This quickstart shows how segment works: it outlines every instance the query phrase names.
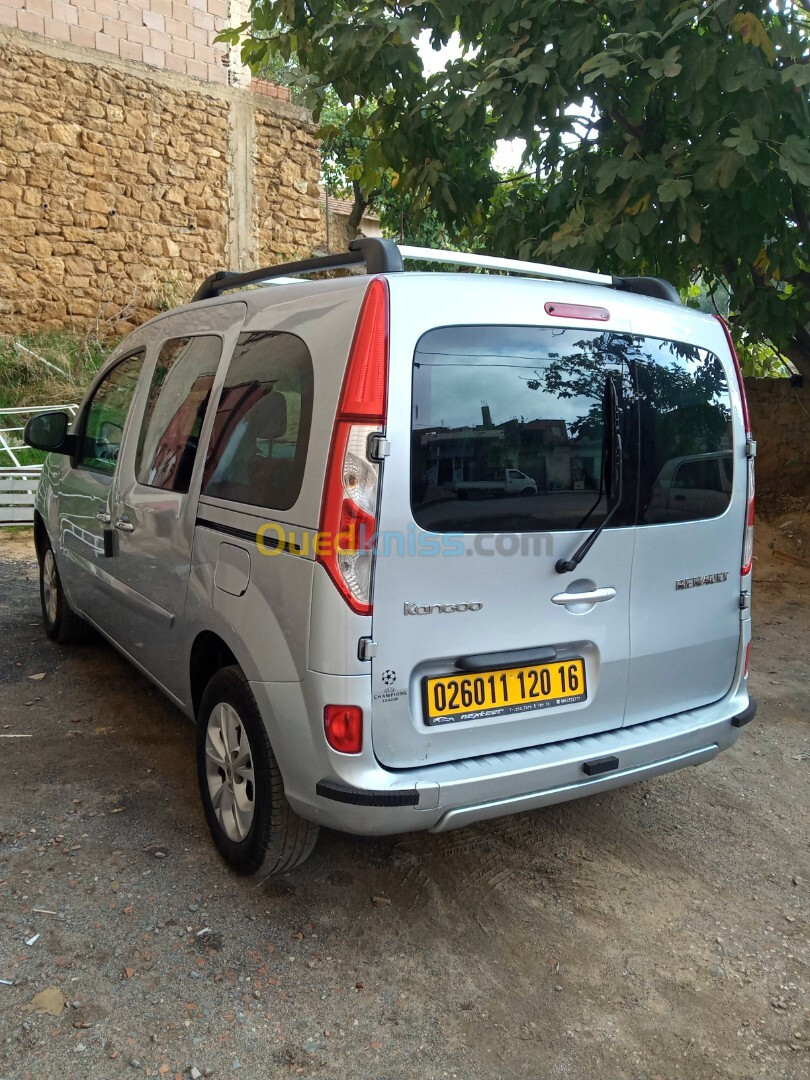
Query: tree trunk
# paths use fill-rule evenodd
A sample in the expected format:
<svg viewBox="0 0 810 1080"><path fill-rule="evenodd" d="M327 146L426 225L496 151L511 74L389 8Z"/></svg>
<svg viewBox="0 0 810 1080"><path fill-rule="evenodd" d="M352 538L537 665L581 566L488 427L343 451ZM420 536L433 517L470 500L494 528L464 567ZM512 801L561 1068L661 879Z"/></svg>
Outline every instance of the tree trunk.
<svg viewBox="0 0 810 1080"><path fill-rule="evenodd" d="M348 219L347 229L349 241L356 238L360 232L360 228L364 214L369 205L369 201L364 195L357 181L353 181L354 201L353 206Z"/></svg>

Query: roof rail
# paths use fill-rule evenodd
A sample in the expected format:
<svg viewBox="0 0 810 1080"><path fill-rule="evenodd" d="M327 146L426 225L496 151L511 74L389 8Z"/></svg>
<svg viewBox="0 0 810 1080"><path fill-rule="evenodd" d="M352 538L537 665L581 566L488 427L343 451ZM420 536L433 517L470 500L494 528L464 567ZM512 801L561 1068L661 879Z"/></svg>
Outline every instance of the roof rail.
<svg viewBox="0 0 810 1080"><path fill-rule="evenodd" d="M477 267L522 275L535 276L559 280L595 284L649 296L681 304L680 296L672 284L662 279L650 277L620 277L539 263L473 254L398 245L402 258L420 261L440 262L452 265Z"/></svg>
<svg viewBox="0 0 810 1080"><path fill-rule="evenodd" d="M375 238L359 238L350 242L348 253L321 256L290 263L243 272L219 271L209 276L202 284L192 298L191 303L213 298L227 291L285 276L344 268L365 264L368 274L401 272L403 268L402 259L396 244L392 241Z"/></svg>
<svg viewBox="0 0 810 1080"><path fill-rule="evenodd" d="M477 267L484 269L497 270L511 273L607 286L611 286L612 278L608 275L532 262L444 250L405 246L399 245L399 251L403 258L412 260L445 263L451 265Z"/></svg>
<svg viewBox="0 0 810 1080"><path fill-rule="evenodd" d="M192 302L209 299L229 290L293 275L365 265L367 274L403 272L403 259L477 268L565 281L594 284L681 304L680 296L672 284L662 279L651 277L621 277L533 262L445 250L398 245L390 240L375 238L359 238L350 242L347 253L317 257L241 273L220 271L208 277L193 296Z"/></svg>

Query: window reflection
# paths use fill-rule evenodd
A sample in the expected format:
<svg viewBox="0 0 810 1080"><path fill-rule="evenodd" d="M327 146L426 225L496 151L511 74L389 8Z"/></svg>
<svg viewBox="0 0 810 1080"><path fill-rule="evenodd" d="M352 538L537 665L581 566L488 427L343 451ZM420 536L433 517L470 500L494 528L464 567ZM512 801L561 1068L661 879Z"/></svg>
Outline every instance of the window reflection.
<svg viewBox="0 0 810 1080"><path fill-rule="evenodd" d="M221 338L212 335L192 338L175 338L164 343L160 349L146 404L137 453L136 473L139 484L181 493L188 492L200 435L221 352Z"/></svg>
<svg viewBox="0 0 810 1080"><path fill-rule="evenodd" d="M247 504L280 509L289 509L298 497L303 477L313 403L313 378L311 357L302 339L286 333L252 333L242 335L233 355L217 409L203 483L203 494Z"/></svg>
<svg viewBox="0 0 810 1080"><path fill-rule="evenodd" d="M545 531L596 527L608 509L603 484L606 379L611 379L618 393L623 453L624 495L609 527L714 516L728 504L732 471L730 399L723 368L715 356L689 345L621 333L532 327L447 327L430 332L420 340L415 356L413 394L412 498L415 520L433 531ZM689 457L719 453L715 463L722 488L703 489L693 484L692 491L712 490L718 498L662 499L660 492L679 476L685 486L690 472L679 472Z"/></svg>

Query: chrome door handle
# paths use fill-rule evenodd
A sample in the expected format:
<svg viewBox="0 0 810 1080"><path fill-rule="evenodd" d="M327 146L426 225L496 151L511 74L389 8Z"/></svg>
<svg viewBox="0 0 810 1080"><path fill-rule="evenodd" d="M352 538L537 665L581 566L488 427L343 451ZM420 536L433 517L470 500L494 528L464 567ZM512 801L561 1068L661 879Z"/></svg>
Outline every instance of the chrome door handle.
<svg viewBox="0 0 810 1080"><path fill-rule="evenodd" d="M134 524L124 516L123 516L115 520L115 528L124 532L133 532L135 528Z"/></svg>
<svg viewBox="0 0 810 1080"><path fill-rule="evenodd" d="M111 523L111 516L108 512L102 511L96 512L96 518L101 524L108 525Z"/></svg>
<svg viewBox="0 0 810 1080"><path fill-rule="evenodd" d="M569 593L565 592L556 594L551 598L553 603L557 605L592 604L609 601L616 597L616 588L606 587L585 592L577 593Z"/></svg>

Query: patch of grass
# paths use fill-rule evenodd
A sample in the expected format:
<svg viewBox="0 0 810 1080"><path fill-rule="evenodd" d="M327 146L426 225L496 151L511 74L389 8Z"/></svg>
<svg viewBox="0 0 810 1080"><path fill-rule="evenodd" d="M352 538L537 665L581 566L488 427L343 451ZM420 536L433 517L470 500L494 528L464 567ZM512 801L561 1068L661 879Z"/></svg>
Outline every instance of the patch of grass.
<svg viewBox="0 0 810 1080"><path fill-rule="evenodd" d="M27 448L14 450L14 455L21 466L30 466L43 464L47 455L45 452ZM0 467L6 467L12 465L12 462L5 453L0 450Z"/></svg>
<svg viewBox="0 0 810 1080"><path fill-rule="evenodd" d="M105 342L94 336L52 332L27 334L14 337L0 336L0 408L36 407L62 404L78 404L93 376L117 342ZM20 465L34 465L44 462L45 453L26 448L13 451ZM22 426L14 417L0 416L0 428ZM0 467L9 466L13 461L0 449ZM16 433L8 440L14 445L21 443L21 433Z"/></svg>
<svg viewBox="0 0 810 1080"><path fill-rule="evenodd" d="M116 342L104 342L92 337L52 332L0 338L0 408L49 405L76 402L82 397L89 382L114 346Z"/></svg>

